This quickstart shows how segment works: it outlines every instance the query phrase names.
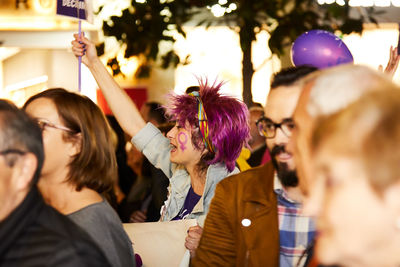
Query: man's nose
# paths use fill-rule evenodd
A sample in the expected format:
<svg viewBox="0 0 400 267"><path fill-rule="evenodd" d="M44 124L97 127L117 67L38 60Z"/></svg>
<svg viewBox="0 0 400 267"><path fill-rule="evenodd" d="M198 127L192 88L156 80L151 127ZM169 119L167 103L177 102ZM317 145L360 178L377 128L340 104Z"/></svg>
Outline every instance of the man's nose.
<svg viewBox="0 0 400 267"><path fill-rule="evenodd" d="M284 133L280 127L276 129L275 137L274 139L276 140L274 140L276 144L287 144L289 140L289 137Z"/></svg>

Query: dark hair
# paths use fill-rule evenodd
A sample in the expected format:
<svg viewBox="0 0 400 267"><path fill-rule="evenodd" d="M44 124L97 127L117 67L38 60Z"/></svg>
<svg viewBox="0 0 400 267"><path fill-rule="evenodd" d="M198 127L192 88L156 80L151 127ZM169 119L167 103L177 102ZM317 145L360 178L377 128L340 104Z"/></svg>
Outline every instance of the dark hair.
<svg viewBox="0 0 400 267"><path fill-rule="evenodd" d="M76 143L80 138L80 152L73 156L69 166L69 172L67 177L67 181L75 185L78 191L85 187L92 189L100 193L111 191L115 180L117 176L117 168L115 154L111 134L111 129L104 115L98 106L91 100L87 97L76 93L70 92L62 88L52 88L35 95L28 99L23 108L25 109L30 103L39 98L46 98L52 100L55 105L59 116L63 124L74 132L64 132L64 139Z"/></svg>
<svg viewBox="0 0 400 267"><path fill-rule="evenodd" d="M144 104L149 107L148 117L149 121L150 119L154 119L158 124L162 124L166 122L167 120L165 116L165 110L163 106L160 103L156 102L148 102Z"/></svg>
<svg viewBox="0 0 400 267"><path fill-rule="evenodd" d="M196 91L199 92L200 88L199 86L189 86L191 87L187 87L187 89L185 91L186 94L189 94Z"/></svg>
<svg viewBox="0 0 400 267"><path fill-rule="evenodd" d="M253 102L250 107L251 108L256 107L263 108L263 105L261 103L257 102Z"/></svg>
<svg viewBox="0 0 400 267"><path fill-rule="evenodd" d="M1 150L12 149L16 149L34 154L37 159L37 167L31 182L31 185L36 184L39 178L44 159L44 154L42 138L42 134L38 126L24 111L17 108L14 104L7 100L0 99L0 117L1 129L0 146Z"/></svg>
<svg viewBox="0 0 400 267"><path fill-rule="evenodd" d="M306 65L300 65L302 66L285 68L280 71L277 73L275 73L272 79L270 88L272 89L276 88L280 86L289 86L300 79L317 70L319 70L317 68L312 66Z"/></svg>

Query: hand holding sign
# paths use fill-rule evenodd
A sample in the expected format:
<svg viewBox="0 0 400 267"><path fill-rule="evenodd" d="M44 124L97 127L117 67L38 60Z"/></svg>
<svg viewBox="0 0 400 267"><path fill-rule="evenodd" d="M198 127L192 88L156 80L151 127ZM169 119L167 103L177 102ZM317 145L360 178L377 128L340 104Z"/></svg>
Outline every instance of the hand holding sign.
<svg viewBox="0 0 400 267"><path fill-rule="evenodd" d="M99 60L97 56L96 46L92 42L82 35L82 36L77 35L79 34L74 34L75 39L71 42L72 46L72 50L75 56L78 57L82 56L82 62L87 66L91 65L93 63L97 60Z"/></svg>
<svg viewBox="0 0 400 267"><path fill-rule="evenodd" d="M185 246L190 252L191 257L193 257L195 256L195 252L199 244L199 242L201 238L203 230L203 228L198 225L194 226L193 226L188 229L188 234L185 240Z"/></svg>

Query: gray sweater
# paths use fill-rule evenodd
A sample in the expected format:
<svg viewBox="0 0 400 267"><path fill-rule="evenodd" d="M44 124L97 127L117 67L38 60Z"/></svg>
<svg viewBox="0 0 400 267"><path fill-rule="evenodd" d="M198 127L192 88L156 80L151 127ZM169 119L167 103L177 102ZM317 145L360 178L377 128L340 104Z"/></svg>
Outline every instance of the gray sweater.
<svg viewBox="0 0 400 267"><path fill-rule="evenodd" d="M119 218L114 210L105 199L101 202L95 203L66 216L78 225L89 234L89 235L101 249L113 267L124 267L135 266L135 259L131 242L123 227Z"/></svg>

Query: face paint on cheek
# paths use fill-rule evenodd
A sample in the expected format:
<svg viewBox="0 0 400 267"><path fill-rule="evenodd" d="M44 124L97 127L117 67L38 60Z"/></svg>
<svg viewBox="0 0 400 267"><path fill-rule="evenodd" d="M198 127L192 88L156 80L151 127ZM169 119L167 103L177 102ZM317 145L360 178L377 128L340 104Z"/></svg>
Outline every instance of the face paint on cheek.
<svg viewBox="0 0 400 267"><path fill-rule="evenodd" d="M178 135L178 141L180 145L180 148L183 152L186 148L186 145L188 140L188 136L184 132L180 132Z"/></svg>

